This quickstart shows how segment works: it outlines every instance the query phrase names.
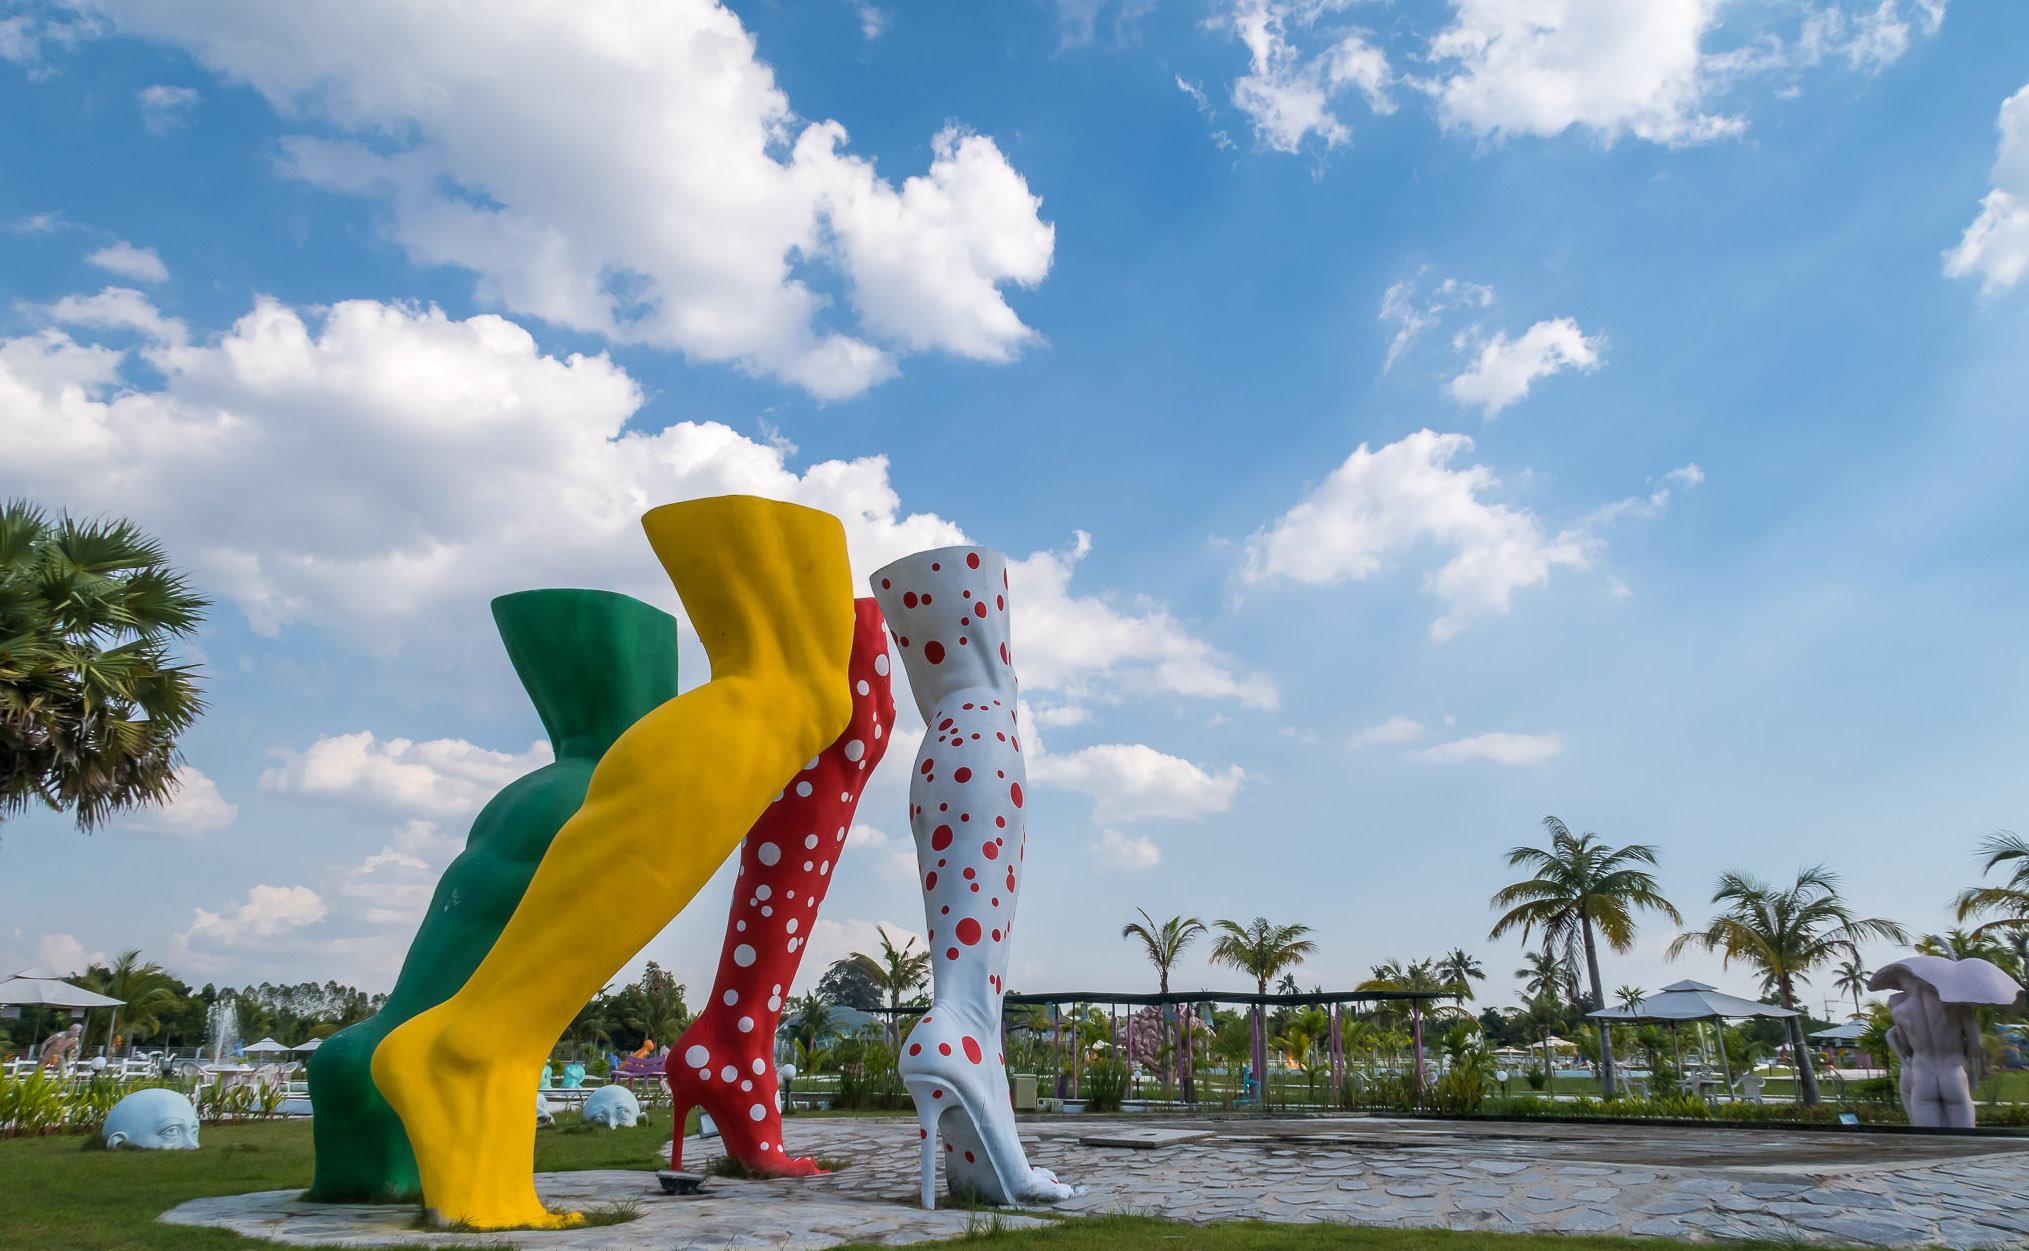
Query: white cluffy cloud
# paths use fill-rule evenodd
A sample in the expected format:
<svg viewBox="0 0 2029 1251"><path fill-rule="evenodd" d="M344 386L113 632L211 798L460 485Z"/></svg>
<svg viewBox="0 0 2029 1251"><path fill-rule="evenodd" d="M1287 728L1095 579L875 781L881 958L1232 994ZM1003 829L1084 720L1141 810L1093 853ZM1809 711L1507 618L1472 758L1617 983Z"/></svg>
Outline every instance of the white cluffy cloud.
<svg viewBox="0 0 2029 1251"><path fill-rule="evenodd" d="M59 976L74 976L84 973L92 964L109 964L105 952L88 952L80 941L69 933L51 933L40 936L35 949L34 966Z"/></svg>
<svg viewBox="0 0 2029 1251"><path fill-rule="evenodd" d="M1991 293L2011 288L2029 269L2029 84L2003 102L1996 125L2001 135L1991 177L1993 186L1981 203L1981 212L1965 230L1959 244L1945 253L1944 274L1953 277L1979 276L1984 292Z"/></svg>
<svg viewBox="0 0 2029 1251"><path fill-rule="evenodd" d="M118 241L94 252L85 258L87 263L130 280L153 283L167 282L169 275L168 268L152 248L138 247L123 241Z"/></svg>
<svg viewBox="0 0 2029 1251"><path fill-rule="evenodd" d="M1357 89L1373 113L1388 114L1395 107L1386 90L1393 77L1385 54L1360 31L1330 31L1315 51L1301 50L1292 39L1290 27L1312 28L1325 13L1344 6L1327 2L1278 3L1273 0L1238 0L1231 12L1213 23L1230 29L1249 51L1249 72L1234 82L1231 102L1249 117L1259 142L1270 150L1297 153L1308 136L1316 135L1328 149L1350 142L1352 130L1333 112L1333 97ZM1179 86L1203 101L1201 92L1178 77Z"/></svg>
<svg viewBox="0 0 2029 1251"><path fill-rule="evenodd" d="M313 317L265 299L226 333L202 344L135 291L118 288L52 305L43 331L0 341L0 442L18 490L134 517L188 558L201 582L237 602L257 631L270 634L297 623L333 629L383 654L406 649L455 665L469 663L469 629L490 629L473 605L535 584L604 587L679 608L639 531L640 513L662 502L743 493L801 503L839 516L859 576L912 551L967 541L961 528L933 514L904 513L881 455L788 468L789 450L711 422L679 422L653 433L629 428L643 401L640 386L605 356L546 357L522 327L491 314L456 322L436 310L354 300ZM1272 707L1276 691L1149 602L1121 606L1071 588L1083 541L1072 552L1040 552L1012 565L1025 687L1074 699L1161 691ZM79 329L139 333L152 342L137 350L101 344ZM124 376L136 354L161 375L159 381Z"/></svg>
<svg viewBox="0 0 2029 1251"><path fill-rule="evenodd" d="M1715 0L1456 0L1452 23L1430 40L1429 53L1438 71L1425 85L1445 127L1489 138L1524 133L1548 138L1579 127L1610 143L1623 135L1668 145L1696 144L1742 132L1745 118L1725 111L1717 99L1736 83L1842 59L1851 70L1878 71L1908 48L1913 27L1933 34L1942 20L1944 0L1860 0L1849 13L1845 5L1789 2L1765 6L1758 12ZM1732 47L1708 46L1722 25L1742 27Z"/></svg>
<svg viewBox="0 0 2029 1251"><path fill-rule="evenodd" d="M1391 368L1421 334L1457 308L1484 308L1494 300L1493 287L1446 278L1426 295L1422 289L1423 269L1416 274L1392 284L1384 294L1379 320L1396 325L1384 365L1384 372Z"/></svg>
<svg viewBox="0 0 2029 1251"><path fill-rule="evenodd" d="M1108 827L1102 830L1098 842L1091 847L1096 860L1101 866L1117 868L1132 872L1154 868L1161 860L1160 850L1154 842L1145 836L1128 836Z"/></svg>
<svg viewBox="0 0 2029 1251"><path fill-rule="evenodd" d="M1479 405L1485 417L1492 418L1503 409L1525 397L1534 381L1573 368L1588 372L1599 368L1603 336L1586 337L1573 319L1567 317L1534 323L1519 339L1510 340L1500 331L1481 348L1472 366L1449 381L1447 391L1462 404Z"/></svg>
<svg viewBox="0 0 2029 1251"><path fill-rule="evenodd" d="M1355 734L1348 743L1351 748L1358 749L1372 745L1393 744L1412 741L1424 734L1425 726L1405 716L1395 715L1384 722Z"/></svg>
<svg viewBox="0 0 2029 1251"><path fill-rule="evenodd" d="M1374 451L1364 443L1303 501L1250 541L1245 577L1253 581L1286 580L1315 585L1362 579L1388 568L1395 558L1427 542L1451 549L1451 559L1425 575L1424 588L1444 600L1448 610L1429 628L1433 639L1448 639L1474 617L1508 612L1516 589L1546 583L1553 567L1587 568L1596 541L1582 529L1569 529L1548 537L1533 512L1482 498L1501 484L1484 465L1453 469L1449 463L1473 444L1464 434L1441 434L1425 429Z"/></svg>
<svg viewBox="0 0 2029 1251"><path fill-rule="evenodd" d="M1037 749L1038 739L1030 734L1029 775L1036 783L1079 792L1094 798L1092 819L1099 824L1128 822L1151 817L1192 818L1229 809L1247 775L1237 764L1219 772L1210 772L1192 762L1140 743L1095 745L1065 754L1048 754Z"/></svg>
<svg viewBox="0 0 2029 1251"><path fill-rule="evenodd" d="M263 773L259 784L266 790L364 803L372 806L448 818L472 815L508 783L554 760L549 743L539 739L518 755L488 750L456 738L417 742L401 738L380 741L369 731L320 738L301 753L281 750L282 764Z"/></svg>
<svg viewBox="0 0 2029 1251"><path fill-rule="evenodd" d="M712 0L518 0L509 7L374 0L211 0L163 8L146 0L84 0L122 31L179 45L221 76L250 85L284 115L341 138L303 134L284 141L284 171L330 190L368 196L388 206L390 231L416 262L474 270L482 301L619 342L651 344L785 379L821 397L851 396L894 372L897 352L940 350L1005 362L1036 337L1003 299L1002 286L1039 284L1051 266L1055 236L1035 197L992 139L950 125L933 138L929 169L896 185L845 149L846 129L837 122L799 120L737 15ZM796 275L804 266L843 277L850 316Z"/></svg>
<svg viewBox="0 0 2029 1251"><path fill-rule="evenodd" d="M152 133L162 135L177 129L185 123L189 111L198 99L199 93L191 88L157 84L143 89L137 97L144 126Z"/></svg>
<svg viewBox="0 0 2029 1251"><path fill-rule="evenodd" d="M398 926L410 930L419 924L445 866L459 851L461 844L433 820L413 819L398 825L391 840L356 865L340 870L336 878L340 895L355 901L360 917L370 925Z"/></svg>
<svg viewBox="0 0 2029 1251"><path fill-rule="evenodd" d="M127 820L129 824L140 829L183 837L193 837L231 825L238 816L238 806L226 801L213 780L194 767L186 766L178 769L169 797L162 803L142 810Z"/></svg>
<svg viewBox="0 0 2029 1251"><path fill-rule="evenodd" d="M192 926L172 937L171 948L174 964L201 972L215 971L224 965L223 956L233 948L244 948L257 940L271 940L287 932L321 921L327 914L325 903L315 891L300 885L281 887L262 883L251 888L246 899L219 912L194 907Z"/></svg>
<svg viewBox="0 0 2029 1251"><path fill-rule="evenodd" d="M1409 759L1436 764L1453 764L1476 759L1482 759L1505 765L1524 766L1540 764L1559 753L1563 747L1557 734L1527 734L1503 732L1490 732L1436 745L1408 753Z"/></svg>

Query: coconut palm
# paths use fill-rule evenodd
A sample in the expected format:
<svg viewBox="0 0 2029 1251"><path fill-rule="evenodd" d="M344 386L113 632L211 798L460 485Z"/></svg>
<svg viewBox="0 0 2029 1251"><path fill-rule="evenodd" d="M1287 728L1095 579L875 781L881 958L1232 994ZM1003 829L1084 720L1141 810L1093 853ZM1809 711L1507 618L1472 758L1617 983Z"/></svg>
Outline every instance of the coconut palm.
<svg viewBox="0 0 2029 1251"><path fill-rule="evenodd" d="M1454 1002L1460 1005L1475 997L1471 984L1472 980L1486 980L1486 975L1481 963L1462 948L1456 947L1437 961L1437 971L1455 989Z"/></svg>
<svg viewBox="0 0 2029 1251"><path fill-rule="evenodd" d="M1838 964L1835 971L1834 988L1842 994L1850 994L1853 1002L1855 1017L1862 1015L1861 996L1870 975L1855 949L1850 956Z"/></svg>
<svg viewBox="0 0 2029 1251"><path fill-rule="evenodd" d="M888 1014L885 1031L892 1042L900 1036L895 1032L900 1008L928 979L932 956L928 951L914 952L915 937L909 936L901 948L896 948L884 927L877 930L882 954L878 959L865 953L855 952L851 958L861 963L868 976L887 998Z"/></svg>
<svg viewBox="0 0 2029 1251"><path fill-rule="evenodd" d="M1514 976L1523 981L1523 996L1526 1001L1556 1000L1566 984L1566 973L1563 961L1554 951L1547 947L1543 950L1524 953L1525 967L1515 970Z"/></svg>
<svg viewBox="0 0 2029 1251"><path fill-rule="evenodd" d="M1667 950L1671 958L1692 947L1722 954L1722 967L1740 959L1761 974L1764 994L1775 994L1784 1008L1797 1009L1796 986L1817 969L1857 950L1859 942L1872 937L1900 943L1909 941L1905 929L1889 919L1857 917L1838 892L1839 877L1822 864L1800 870L1793 885L1779 889L1744 874L1722 874L1711 901L1724 907L1703 929L1679 933ZM1800 1015L1787 1019L1803 1104L1818 1102L1818 1087L1806 1047Z"/></svg>
<svg viewBox="0 0 2029 1251"><path fill-rule="evenodd" d="M108 1024L108 1046L116 1049L121 1043L120 1031L123 1023L131 1036L144 1038L157 1028L164 1013L172 1011L184 1002L181 985L155 962L142 962L138 949L119 953L110 966L95 964L77 981L86 988L122 1001L122 1006L113 1009Z"/></svg>
<svg viewBox="0 0 2029 1251"><path fill-rule="evenodd" d="M1956 920L1964 921L1983 916L1991 917L1972 932L1979 935L1994 930L2029 930L2029 842L2011 832L2001 830L1984 841L1978 853L1985 858L1981 868L1983 876L2002 866L2009 866L2009 874L2003 885L1968 888L1955 898Z"/></svg>
<svg viewBox="0 0 2029 1251"><path fill-rule="evenodd" d="M1577 837L1555 816L1545 816L1543 824L1552 837L1549 848L1518 846L1509 851L1508 864L1533 868L1535 876L1503 888L1492 897L1492 907L1507 909L1493 927L1490 939L1518 928L1525 943L1539 926L1547 945L1581 946L1594 1007L1604 1007L1605 1000L1595 941L1602 937L1613 951L1624 954L1631 949L1636 932L1635 913L1642 909L1656 910L1680 925L1683 919L1673 904L1662 895L1654 876L1638 866L1656 864L1656 852L1648 845L1607 846L1591 831ZM1608 1028L1604 1021L1595 1023L1600 1039L1602 1093L1610 1099L1615 1093L1616 1075Z"/></svg>
<svg viewBox="0 0 2029 1251"><path fill-rule="evenodd" d="M1642 1002L1646 996L1646 992L1642 988L1624 984L1614 991L1615 1001L1623 1009L1633 1009Z"/></svg>
<svg viewBox="0 0 2029 1251"><path fill-rule="evenodd" d="M209 601L191 592L183 576L169 567L164 549L129 521L109 519L80 521L16 499L0 507L0 821L39 806L71 812L79 829L89 832L122 811L168 800L176 791L177 740L204 709L193 667L173 664L169 644L196 631Z"/></svg>
<svg viewBox="0 0 2029 1251"><path fill-rule="evenodd" d="M1257 993L1265 995L1270 982L1285 970L1301 964L1316 948L1316 943L1302 937L1312 930L1302 924L1272 925L1264 918L1258 917L1245 927L1227 918L1216 921L1213 928L1220 933L1210 956L1211 963L1227 965L1256 979Z"/></svg>
<svg viewBox="0 0 2029 1251"><path fill-rule="evenodd" d="M1163 995L1169 995L1171 970L1186 948L1207 930L1200 918L1175 917L1158 924L1144 909L1137 909L1143 921L1127 923L1121 930L1121 939L1136 938L1142 943L1145 953L1158 972L1159 988ZM1195 1095L1187 1063L1184 1068L1182 1097L1189 1103ZM1166 1008L1160 1018L1160 1048L1168 1048L1168 1013Z"/></svg>

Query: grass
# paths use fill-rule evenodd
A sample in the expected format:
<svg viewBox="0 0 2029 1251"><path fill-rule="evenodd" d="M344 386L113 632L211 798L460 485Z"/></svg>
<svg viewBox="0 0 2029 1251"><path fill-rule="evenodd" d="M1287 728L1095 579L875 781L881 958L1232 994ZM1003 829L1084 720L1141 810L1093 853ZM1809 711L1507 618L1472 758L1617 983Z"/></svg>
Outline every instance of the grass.
<svg viewBox="0 0 2029 1251"><path fill-rule="evenodd" d="M92 1251L192 1251L230 1248L253 1251L266 1245L221 1230L164 1225L156 1217L189 1198L308 1187L312 1172L312 1134L308 1120L204 1126L199 1152L87 1150L89 1139L76 1136L0 1139L0 1179L4 1179L5 1201L0 1203L0 1247L88 1248ZM636 1127L583 1134L538 1133L535 1170L559 1171L614 1168L652 1170L661 1164L660 1149L670 1133L667 1113ZM610 1223L627 1215L591 1213L591 1223Z"/></svg>
<svg viewBox="0 0 2029 1251"><path fill-rule="evenodd" d="M952 1245L990 1244L994 1249L1036 1249L1040 1251L1176 1251L1180 1248L1209 1251L1476 1251L1497 1246L1500 1251L1655 1251L1660 1240L1559 1235L1502 1234L1385 1228L1324 1224L1301 1225L1238 1221L1200 1227L1138 1216L1096 1216L1061 1221L1043 1229L1008 1229L988 1217L974 1232Z"/></svg>

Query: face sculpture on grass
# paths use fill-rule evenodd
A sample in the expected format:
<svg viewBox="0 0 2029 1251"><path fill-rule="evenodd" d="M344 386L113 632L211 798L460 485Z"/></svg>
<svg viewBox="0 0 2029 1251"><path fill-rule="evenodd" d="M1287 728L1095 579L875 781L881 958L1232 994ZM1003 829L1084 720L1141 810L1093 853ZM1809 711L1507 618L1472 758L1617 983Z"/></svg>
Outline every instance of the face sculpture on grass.
<svg viewBox="0 0 2029 1251"><path fill-rule="evenodd" d="M191 1101L178 1092L161 1088L138 1090L121 1099L107 1116L103 1131L105 1144L109 1147L127 1147L139 1149L194 1150L199 1147L199 1123Z"/></svg>
<svg viewBox="0 0 2029 1251"><path fill-rule="evenodd" d="M604 1123L610 1128L630 1127L636 1124L640 1116L640 1105L631 1090L619 1086L604 1086L593 1092L585 1101L582 1114L584 1123Z"/></svg>

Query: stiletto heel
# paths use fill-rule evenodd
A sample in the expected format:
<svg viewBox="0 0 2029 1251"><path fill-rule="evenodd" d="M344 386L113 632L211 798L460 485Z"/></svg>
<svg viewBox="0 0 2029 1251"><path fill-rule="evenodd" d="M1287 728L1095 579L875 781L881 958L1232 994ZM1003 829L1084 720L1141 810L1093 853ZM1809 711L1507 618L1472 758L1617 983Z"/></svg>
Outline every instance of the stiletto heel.
<svg viewBox="0 0 2029 1251"><path fill-rule="evenodd" d="M994 1048L1000 1036L1001 1001L1024 850L1023 788L1026 778L1016 719L1017 686L1009 646L1005 558L985 548L946 548L905 557L872 575L873 588L892 630L928 730L911 781L910 806L932 958L933 1004L907 1038L898 1066L925 1128L925 1143L942 1138L948 1191L1001 1204L1065 1198L1074 1193L1046 1171L1029 1166L1015 1130L1003 1057ZM926 1207L932 1181L934 1147L925 1164Z"/></svg>
<svg viewBox="0 0 2029 1251"><path fill-rule="evenodd" d="M935 1210L936 1152L938 1141L938 1121L937 1110L911 1086L905 1082L917 1107L921 1140L920 1162L921 1174L921 1206L927 1210Z"/></svg>

